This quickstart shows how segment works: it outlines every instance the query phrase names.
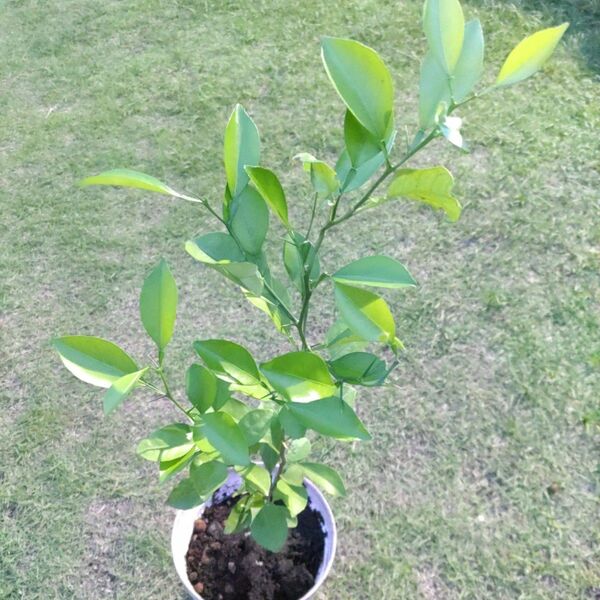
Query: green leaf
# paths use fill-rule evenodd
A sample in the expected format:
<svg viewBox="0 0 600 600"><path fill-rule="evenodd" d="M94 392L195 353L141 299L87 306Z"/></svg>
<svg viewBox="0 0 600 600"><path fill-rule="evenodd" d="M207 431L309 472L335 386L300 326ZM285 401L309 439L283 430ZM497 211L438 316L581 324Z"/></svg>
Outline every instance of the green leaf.
<svg viewBox="0 0 600 600"><path fill-rule="evenodd" d="M252 464L240 471L240 474L247 484L250 484L250 487L266 496L269 494L271 483L271 478L269 473L263 466Z"/></svg>
<svg viewBox="0 0 600 600"><path fill-rule="evenodd" d="M340 97L359 122L379 141L387 140L393 127L393 110L394 94L392 78L382 59L373 49L353 40L328 37L322 39L322 59L328 75Z"/></svg>
<svg viewBox="0 0 600 600"><path fill-rule="evenodd" d="M224 161L227 179L227 187L233 197L238 196L248 183L248 177L245 171L245 165L258 165L260 161L260 140L258 131L254 123L242 106L238 104L234 109L225 130L224 149Z"/></svg>
<svg viewBox="0 0 600 600"><path fill-rule="evenodd" d="M269 169L257 166L246 166L246 172L264 200L283 223L287 227L289 227L288 216L288 208L284 192L280 182L276 175Z"/></svg>
<svg viewBox="0 0 600 600"><path fill-rule="evenodd" d="M425 0L423 19L424 31L432 53L448 74L452 75L459 59L463 45L464 33L464 16L459 0Z"/></svg>
<svg viewBox="0 0 600 600"><path fill-rule="evenodd" d="M209 408L213 406L217 396L217 379L214 374L205 367L197 364L192 364L188 369L186 373L186 394L191 404L201 413L206 412Z"/></svg>
<svg viewBox="0 0 600 600"><path fill-rule="evenodd" d="M307 438L303 437L301 438L292 440L292 441L288 450L286 456L288 463L298 462L303 460L309 456L311 451L311 441Z"/></svg>
<svg viewBox="0 0 600 600"><path fill-rule="evenodd" d="M90 336L67 336L56 339L52 342L54 348L59 354L64 365L71 373L84 382L100 387L107 388L125 375L133 373L139 370L133 359L116 345L104 339Z"/></svg>
<svg viewBox="0 0 600 600"><path fill-rule="evenodd" d="M290 279L301 293L303 293L304 287L304 281L305 265L310 265L310 269L309 282L314 283L319 278L321 270L318 255L315 254L314 247L303 235L294 231L290 231L285 237L283 247L283 262Z"/></svg>
<svg viewBox="0 0 600 600"><path fill-rule="evenodd" d="M225 522L224 532L228 535L241 532L250 525L251 515L250 511L247 508L249 498L240 498L233 507Z"/></svg>
<svg viewBox="0 0 600 600"><path fill-rule="evenodd" d="M395 338L395 325L393 317L387 304L381 297L366 290L337 283L335 283L335 295L336 305L343 320L353 332L366 340L384 343L389 343Z"/></svg>
<svg viewBox="0 0 600 600"><path fill-rule="evenodd" d="M299 486L303 485L304 481L304 470L300 463L294 463L286 465L281 477L283 479L290 484L294 486Z"/></svg>
<svg viewBox="0 0 600 600"><path fill-rule="evenodd" d="M249 405L241 401L236 398L230 397L227 401L221 408L221 412L227 413L229 415L238 423L251 409Z"/></svg>
<svg viewBox="0 0 600 600"><path fill-rule="evenodd" d="M262 507L254 519L251 526L251 533L256 542L268 550L275 552L279 551L284 545L287 539L288 532L287 521L287 511L284 507L269 503Z"/></svg>
<svg viewBox="0 0 600 600"><path fill-rule="evenodd" d="M452 93L455 102L461 102L471 93L474 87L480 81L484 68L484 39L481 24L478 20L471 20L465 24L463 47L451 81Z"/></svg>
<svg viewBox="0 0 600 600"><path fill-rule="evenodd" d="M200 427L201 431L206 437L211 445L219 452L227 464L242 465L247 465L249 462L248 448L245 437L242 431L231 416L222 412L208 413L203 415Z"/></svg>
<svg viewBox="0 0 600 600"><path fill-rule="evenodd" d="M141 440L136 449L137 454L143 458L150 461L171 461L187 454L194 446L192 438L192 430L190 426L186 424L177 423L168 425L155 431L147 438Z"/></svg>
<svg viewBox="0 0 600 600"><path fill-rule="evenodd" d="M171 460L161 460L159 464L159 483L163 483L186 468L187 466L197 454L197 448L191 448L185 455Z"/></svg>
<svg viewBox="0 0 600 600"><path fill-rule="evenodd" d="M451 194L454 180L451 174L445 167L439 166L425 169L402 169L398 171L396 176L390 185L387 192L387 198L404 197L419 201L429 205L436 209L441 209L445 211L450 221L455 222L460 217L461 209L460 202Z"/></svg>
<svg viewBox="0 0 600 600"><path fill-rule="evenodd" d="M79 185L83 187L95 185L103 185L119 187L127 187L141 189L178 197L180 195L168 186L152 176L137 171L126 169L113 169L94 176L88 177L82 180Z"/></svg>
<svg viewBox="0 0 600 600"><path fill-rule="evenodd" d="M330 396L335 393L335 385L323 359L311 352L305 351L298 351L285 354L275 358L269 362L261 364L260 369L274 389L283 395L286 399L301 402L305 402Z"/></svg>
<svg viewBox="0 0 600 600"><path fill-rule="evenodd" d="M140 304L141 319L145 329L161 351L166 347L172 337L175 323L178 294L176 284L172 274L166 262L162 259L145 280L141 291Z"/></svg>
<svg viewBox="0 0 600 600"><path fill-rule="evenodd" d="M372 438L351 407L336 396L307 403L300 403L292 402L286 405L294 417L306 427L314 430L324 435L338 439L347 440L359 439L364 441Z"/></svg>
<svg viewBox="0 0 600 600"><path fill-rule="evenodd" d="M380 359L376 356L367 352L354 352L343 356L331 362L330 365L332 372L337 379L348 383L369 386L380 385L387 375L387 368L385 362Z"/></svg>
<svg viewBox="0 0 600 600"><path fill-rule="evenodd" d="M321 464L304 462L302 465L306 477L325 492L335 496L345 496L346 492L342 479L334 469L328 466Z"/></svg>
<svg viewBox="0 0 600 600"><path fill-rule="evenodd" d="M214 339L193 342L194 349L212 371L221 378L227 381L244 385L255 385L260 383L260 375L254 360L248 351L240 345L230 341Z"/></svg>
<svg viewBox="0 0 600 600"><path fill-rule="evenodd" d="M260 441L267 432L272 419L275 413L271 410L265 409L256 409L250 411L243 416L238 423L245 437L248 446L251 446Z"/></svg>
<svg viewBox="0 0 600 600"><path fill-rule="evenodd" d="M432 53L428 52L423 61L420 74L419 95L419 125L424 130L430 128L435 124L439 106L442 102L448 107L451 101L451 93L447 74Z"/></svg>
<svg viewBox="0 0 600 600"><path fill-rule="evenodd" d="M200 496L190 478L184 478L173 488L166 502L173 508L181 510L187 510L199 505L204 501Z"/></svg>
<svg viewBox="0 0 600 600"><path fill-rule="evenodd" d="M148 367L135 372L125 375L114 382L111 386L105 393L103 397L103 403L104 413L107 415L121 405L131 392L138 385L141 378L147 371Z"/></svg>
<svg viewBox="0 0 600 600"><path fill-rule="evenodd" d="M338 192L340 187L340 183L337 178L336 172L326 163L317 159L312 155L308 153L299 153L294 158L302 161L304 170L310 174L311 182L314 190L321 199L326 198Z"/></svg>
<svg viewBox="0 0 600 600"><path fill-rule="evenodd" d="M270 472L274 469L278 462L279 456L277 452L269 445L265 443L261 443L259 453L260 451L261 458L266 467Z"/></svg>
<svg viewBox="0 0 600 600"><path fill-rule="evenodd" d="M551 56L564 34L570 23L563 23L562 25L542 30L535 33L521 41L510 53L502 66L496 81L496 86L509 86L524 80L537 72Z"/></svg>
<svg viewBox="0 0 600 600"><path fill-rule="evenodd" d="M195 259L208 264L217 264L240 263L246 260L244 255L234 238L229 234L221 232L213 232L199 237L192 241L186 242L185 249Z"/></svg>
<svg viewBox="0 0 600 600"><path fill-rule="evenodd" d="M346 147L340 156L336 164L335 168L337 176L341 184L341 191L347 193L356 190L366 183L380 168L385 163L385 154L381 152L366 162L359 166L353 166L353 165ZM396 132L393 130L386 144L388 155L394 146Z"/></svg>
<svg viewBox="0 0 600 600"><path fill-rule="evenodd" d="M345 145L353 167L357 168L368 162L382 152L382 143L367 130L356 118L350 110L346 110L344 125L344 133Z"/></svg>
<svg viewBox="0 0 600 600"><path fill-rule="evenodd" d="M190 478L196 490L203 501L210 497L212 493L221 487L228 480L228 470L226 465L221 462L215 460L201 463L197 462L192 463L190 470Z"/></svg>
<svg viewBox="0 0 600 600"><path fill-rule="evenodd" d="M348 326L343 320L338 320L327 330L325 345L332 360L338 357L354 351L362 351L368 346L368 342L348 328Z"/></svg>
<svg viewBox="0 0 600 600"><path fill-rule="evenodd" d="M267 234L269 223L269 213L265 202L261 196L254 188L247 186L235 201L235 211L231 219L231 229L233 234L244 251L251 255L257 255L260 253Z"/></svg>
<svg viewBox="0 0 600 600"><path fill-rule="evenodd" d="M275 501L280 500L284 503L290 513L291 517L295 517L301 513L306 507L308 503L308 495L306 489L303 485L294 486L282 479L279 479L276 486L273 497Z"/></svg>
<svg viewBox="0 0 600 600"><path fill-rule="evenodd" d="M304 437L306 433L306 426L301 423L291 412L287 404L282 407L279 413L279 420L284 431L287 436L293 439L298 439Z"/></svg>
<svg viewBox="0 0 600 600"><path fill-rule="evenodd" d="M391 258L384 256L372 256L359 259L338 270L332 277L336 282L345 283L353 285L363 285L386 288L401 288L409 286L416 286L416 283L405 267L399 262Z"/></svg>

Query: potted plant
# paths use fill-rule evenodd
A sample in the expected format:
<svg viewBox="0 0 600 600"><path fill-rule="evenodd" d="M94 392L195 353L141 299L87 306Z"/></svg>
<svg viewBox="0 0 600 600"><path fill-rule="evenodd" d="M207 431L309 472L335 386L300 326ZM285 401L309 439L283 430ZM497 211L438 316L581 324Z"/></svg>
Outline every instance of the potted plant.
<svg viewBox="0 0 600 600"><path fill-rule="evenodd" d="M397 153L393 79L376 51L356 41L329 37L322 40L322 59L329 78L344 104L344 148L334 167L306 152L296 156L310 179L310 222L302 229L288 218L288 200L277 175L260 161L259 131L247 112L238 104L226 126L224 139L225 193L219 210L207 200L181 193L153 177L135 171L118 169L85 179L81 184L133 187L199 203L219 224L220 230L186 242L185 249L194 259L228 278L254 306L265 313L291 345L290 351L261 362L240 344L225 339L200 339L193 344L197 357L186 372L185 395L174 392L165 372L166 349L174 331L178 293L173 274L162 259L144 280L140 301L141 322L158 349L156 364L139 366L125 351L103 338L67 335L53 342L65 366L79 379L106 389L103 400L105 414L114 411L136 388L146 388L169 399L181 412L182 421L165 425L138 444L137 454L158 464L160 483L186 471L170 492L167 503L178 509L172 541L175 565L192 597L207 599L295 599L312 597L329 570L335 549L335 526L328 506L318 489L337 496L346 493L340 476L334 469L311 459L311 440L315 434L341 440L369 440L369 433L357 414L357 390L362 386L381 386L399 364L402 346L390 307L373 288L400 289L417 285L403 264L387 256L365 256L326 274L319 261L327 236L356 215L402 197L443 210L450 221L458 220L462 207L452 193L453 177L445 167L405 168L406 162L436 139L446 140L465 151L457 109L487 93L519 82L534 74L551 55L568 25L542 30L523 40L510 52L493 85L478 93L473 91L483 73L484 42L479 20L465 22L459 0L426 0L422 19L429 48L420 69L419 126L413 139ZM324 339L314 340L310 329L312 296L319 285L331 287L338 315ZM263 249L271 218L284 235L281 258L290 282L278 280Z"/></svg>

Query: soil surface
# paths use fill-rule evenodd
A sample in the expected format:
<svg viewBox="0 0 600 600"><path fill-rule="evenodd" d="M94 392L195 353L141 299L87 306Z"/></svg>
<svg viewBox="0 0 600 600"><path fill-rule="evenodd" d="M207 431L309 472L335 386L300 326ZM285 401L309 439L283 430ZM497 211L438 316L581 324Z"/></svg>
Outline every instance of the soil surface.
<svg viewBox="0 0 600 600"><path fill-rule="evenodd" d="M186 557L188 577L196 590L205 600L298 600L313 586L318 569L323 559L325 535L322 529L322 516L309 505L298 517L298 526L289 533L285 546L280 552L273 553L258 545L247 532L230 535L224 534L224 523L236 500L226 499L209 507L195 524L194 531Z"/></svg>

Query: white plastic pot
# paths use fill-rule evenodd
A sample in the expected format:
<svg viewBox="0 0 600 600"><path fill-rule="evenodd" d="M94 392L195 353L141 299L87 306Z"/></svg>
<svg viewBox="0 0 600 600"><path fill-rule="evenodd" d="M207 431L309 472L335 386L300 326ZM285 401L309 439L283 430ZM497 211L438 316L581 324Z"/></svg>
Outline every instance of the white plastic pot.
<svg viewBox="0 0 600 600"><path fill-rule="evenodd" d="M186 556L193 533L195 520L201 517L206 507L212 503L209 501L192 509L177 511L172 532L171 545L173 560L177 572L190 597L196 600L204 600L195 590L187 577ZM297 600L310 600L315 598L316 593L326 579L333 564L337 541L337 532L332 512L326 500L317 488L309 480L304 481L312 507L320 513L323 519L323 530L325 534L323 559L318 571L313 587L303 596ZM223 499L230 495L239 487L240 477L233 471L227 481L218 493L218 500Z"/></svg>

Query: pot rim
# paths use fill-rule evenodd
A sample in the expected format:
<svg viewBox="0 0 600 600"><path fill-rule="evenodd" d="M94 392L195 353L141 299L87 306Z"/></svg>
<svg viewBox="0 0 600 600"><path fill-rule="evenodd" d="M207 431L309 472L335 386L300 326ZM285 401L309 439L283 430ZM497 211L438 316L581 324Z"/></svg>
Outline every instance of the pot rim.
<svg viewBox="0 0 600 600"><path fill-rule="evenodd" d="M325 536L325 541L323 559L316 576L314 584L299 600L310 600L328 577L333 564L337 545L337 531L334 517L328 502L318 488L309 480L305 478L304 482L311 502L311 506L320 513L323 519L323 529ZM177 511L173 526L171 538L171 549L174 565L179 577L191 598L195 600L205 600L194 589L187 575L187 569L185 557L193 531L193 524L196 519L203 514L205 508L211 504L210 500L191 509ZM187 530L184 547L186 551L181 555L182 545L182 536Z"/></svg>

